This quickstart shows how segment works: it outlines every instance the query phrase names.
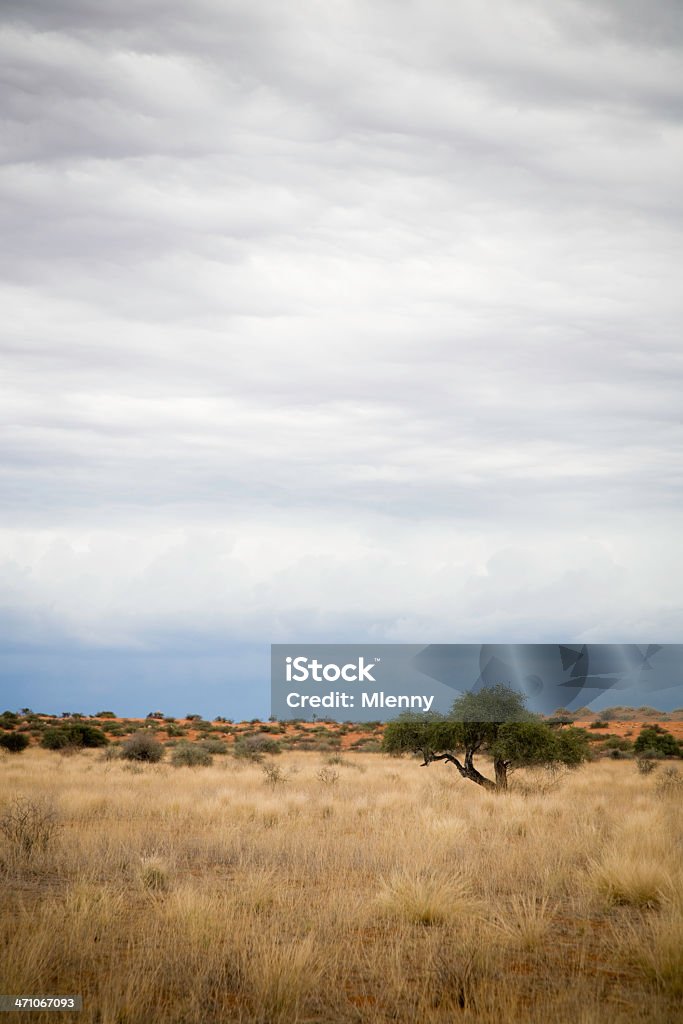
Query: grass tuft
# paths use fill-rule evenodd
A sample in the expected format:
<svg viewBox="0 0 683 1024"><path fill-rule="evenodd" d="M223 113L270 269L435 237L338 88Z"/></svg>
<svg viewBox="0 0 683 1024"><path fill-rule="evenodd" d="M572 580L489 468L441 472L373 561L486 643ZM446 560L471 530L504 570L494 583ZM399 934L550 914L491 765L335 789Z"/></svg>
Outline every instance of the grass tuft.
<svg viewBox="0 0 683 1024"><path fill-rule="evenodd" d="M404 869L391 875L383 884L378 895L378 903L385 913L401 918L407 921L424 925L447 924L475 915L477 907L470 884L460 872L450 873L432 870L412 871Z"/></svg>

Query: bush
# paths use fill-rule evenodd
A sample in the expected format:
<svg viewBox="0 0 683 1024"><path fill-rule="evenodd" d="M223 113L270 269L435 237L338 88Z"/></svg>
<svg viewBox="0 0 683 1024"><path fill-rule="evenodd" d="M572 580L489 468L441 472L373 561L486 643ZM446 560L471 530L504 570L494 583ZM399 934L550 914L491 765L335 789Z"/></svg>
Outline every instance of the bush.
<svg viewBox="0 0 683 1024"><path fill-rule="evenodd" d="M281 751L281 747L278 741L257 734L236 740L233 747L233 754L237 758L255 761L261 761L266 754L279 754Z"/></svg>
<svg viewBox="0 0 683 1024"><path fill-rule="evenodd" d="M609 727L609 722L602 720L596 720L591 723L590 726L591 729L603 729Z"/></svg>
<svg viewBox="0 0 683 1024"><path fill-rule="evenodd" d="M351 746L351 749L358 752L371 753L376 753L381 752L382 748L380 741L369 739L355 741Z"/></svg>
<svg viewBox="0 0 683 1024"><path fill-rule="evenodd" d="M0 747L10 753L20 753L28 747L29 743L29 739L25 733L15 732L9 732L0 735Z"/></svg>
<svg viewBox="0 0 683 1024"><path fill-rule="evenodd" d="M169 722L167 729L167 733L169 737L179 737L187 735L187 730L175 724Z"/></svg>
<svg viewBox="0 0 683 1024"><path fill-rule="evenodd" d="M565 725L569 726L573 726L574 719L569 715L563 715L557 714L546 719L545 720L545 724L552 728L558 728Z"/></svg>
<svg viewBox="0 0 683 1024"><path fill-rule="evenodd" d="M29 859L37 850L44 852L57 833L60 827L53 809L47 804L19 797L14 799L0 819L0 831L17 852Z"/></svg>
<svg viewBox="0 0 683 1024"><path fill-rule="evenodd" d="M605 747L610 750L618 750L622 752L627 751L632 749L633 745L628 739L617 737L619 736L612 736L605 742Z"/></svg>
<svg viewBox="0 0 683 1024"><path fill-rule="evenodd" d="M634 745L635 753L643 753L650 750L655 751L661 756L680 756L681 752L680 745L673 735L659 726L643 727Z"/></svg>
<svg viewBox="0 0 683 1024"><path fill-rule="evenodd" d="M60 750L86 748L94 748L106 746L110 741L102 730L94 726L79 722L75 722L64 726L53 727L46 729L41 738L41 747L52 750Z"/></svg>
<svg viewBox="0 0 683 1024"><path fill-rule="evenodd" d="M114 719L117 717L113 711L100 711L93 717L100 719L102 718L107 719Z"/></svg>
<svg viewBox="0 0 683 1024"><path fill-rule="evenodd" d="M137 733L122 743L121 757L130 761L157 763L164 757L164 747L156 738L148 733Z"/></svg>
<svg viewBox="0 0 683 1024"><path fill-rule="evenodd" d="M284 784L290 780L287 774L279 765L271 764L262 765L262 770L264 774L266 783L273 789L280 785Z"/></svg>
<svg viewBox="0 0 683 1024"><path fill-rule="evenodd" d="M674 795L683 796L683 776L674 766L667 766L657 779L655 785L656 792L660 795L665 796L672 796Z"/></svg>
<svg viewBox="0 0 683 1024"><path fill-rule="evenodd" d="M316 774L319 781L329 787L334 787L338 782L341 774L332 767L322 767Z"/></svg>
<svg viewBox="0 0 683 1024"><path fill-rule="evenodd" d="M214 762L211 753L198 744L180 743L172 751L171 762L174 767L180 767L187 766L192 767L209 766Z"/></svg>
<svg viewBox="0 0 683 1024"><path fill-rule="evenodd" d="M210 754L214 754L223 755L228 753L228 748L225 742L217 738L213 738L209 737L198 741L197 746Z"/></svg>
<svg viewBox="0 0 683 1024"><path fill-rule="evenodd" d="M650 775L657 767L656 761L646 756L639 756L636 761L637 770L642 775Z"/></svg>

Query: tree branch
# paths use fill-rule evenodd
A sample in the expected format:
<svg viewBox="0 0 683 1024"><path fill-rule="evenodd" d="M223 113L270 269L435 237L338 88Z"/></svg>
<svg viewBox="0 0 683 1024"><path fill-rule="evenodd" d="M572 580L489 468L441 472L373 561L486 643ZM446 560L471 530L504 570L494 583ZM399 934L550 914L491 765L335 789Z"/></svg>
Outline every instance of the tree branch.
<svg viewBox="0 0 683 1024"><path fill-rule="evenodd" d="M472 751L466 751L464 766L452 753L435 754L427 751L421 751L425 759L421 766L427 766L433 761L444 761L454 765L458 771L462 778L466 778L486 788L495 789L496 785L494 782L482 775L474 766L472 760Z"/></svg>

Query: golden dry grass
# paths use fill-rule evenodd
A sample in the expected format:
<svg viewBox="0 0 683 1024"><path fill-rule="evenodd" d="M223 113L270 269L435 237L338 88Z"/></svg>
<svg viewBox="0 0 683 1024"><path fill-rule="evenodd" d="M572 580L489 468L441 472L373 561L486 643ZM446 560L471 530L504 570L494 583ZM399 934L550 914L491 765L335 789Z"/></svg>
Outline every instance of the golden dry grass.
<svg viewBox="0 0 683 1024"><path fill-rule="evenodd" d="M319 754L290 754L279 759L286 781L270 786L260 767L221 758L212 768L130 767L91 751L71 758L36 749L0 760L0 817L16 806L17 797L55 814L61 830L44 845L24 846L0 835L0 991L11 994L83 994L85 1011L71 1019L100 1024L211 1024L221 1022L396 1022L512 1024L672 1023L679 1019L683 982L683 823L679 793L657 792L655 780L639 776L630 762L602 761L569 776L553 791L534 795L533 780L501 797L481 790L441 764L421 769L414 760L394 761L375 755L349 755L332 786L320 781L324 761ZM32 1012L31 1020L53 1020L53 1016Z"/></svg>

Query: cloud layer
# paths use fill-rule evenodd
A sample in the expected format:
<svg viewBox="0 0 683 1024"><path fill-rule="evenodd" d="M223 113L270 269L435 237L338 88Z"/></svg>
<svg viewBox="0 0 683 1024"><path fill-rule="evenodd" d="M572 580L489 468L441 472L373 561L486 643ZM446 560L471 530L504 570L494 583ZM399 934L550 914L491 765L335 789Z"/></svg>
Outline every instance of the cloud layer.
<svg viewBox="0 0 683 1024"><path fill-rule="evenodd" d="M281 639L524 640L679 641L683 616L673 581L680 563L681 449L681 230L683 17L678 3L497 2L220 4L46 2L6 0L0 44L2 74L3 336L1 475L4 527L0 541L7 639L29 645L48 635L83 644L159 649L178 630L259 644Z"/></svg>

